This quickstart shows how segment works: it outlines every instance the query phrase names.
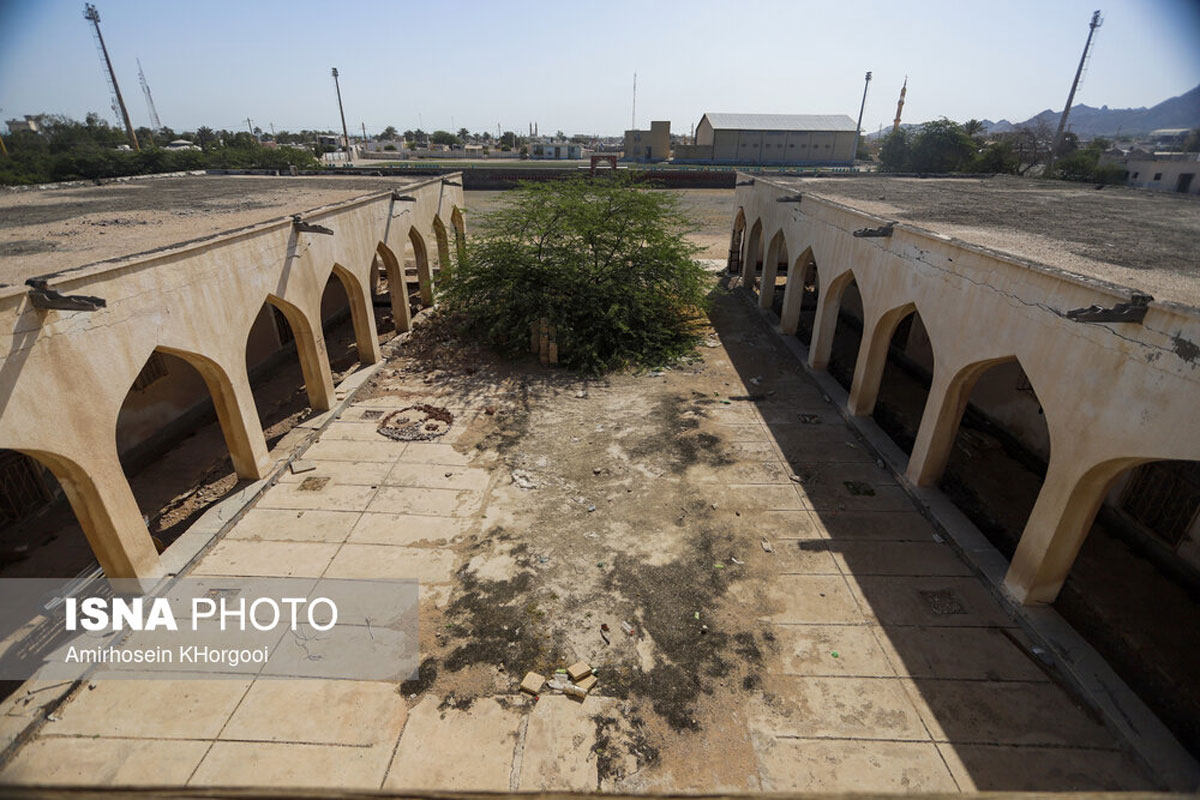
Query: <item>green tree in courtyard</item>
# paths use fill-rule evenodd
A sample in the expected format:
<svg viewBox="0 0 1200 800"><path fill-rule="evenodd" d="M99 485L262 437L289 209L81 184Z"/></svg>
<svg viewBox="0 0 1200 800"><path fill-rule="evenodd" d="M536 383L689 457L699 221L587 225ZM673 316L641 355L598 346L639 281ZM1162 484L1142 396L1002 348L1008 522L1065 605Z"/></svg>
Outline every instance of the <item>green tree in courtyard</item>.
<svg viewBox="0 0 1200 800"><path fill-rule="evenodd" d="M695 345L697 317L706 304L709 281L705 269L693 258L699 249L684 239L693 227L672 195L638 188L631 177L623 174L593 181L580 177L541 183L525 183L511 193L507 203L481 220L480 234L469 240L462 259L441 283L443 307L459 316L466 327L511 355L528 351L532 326L544 320L555 327L561 363L587 373L633 365L658 366L684 354Z"/></svg>

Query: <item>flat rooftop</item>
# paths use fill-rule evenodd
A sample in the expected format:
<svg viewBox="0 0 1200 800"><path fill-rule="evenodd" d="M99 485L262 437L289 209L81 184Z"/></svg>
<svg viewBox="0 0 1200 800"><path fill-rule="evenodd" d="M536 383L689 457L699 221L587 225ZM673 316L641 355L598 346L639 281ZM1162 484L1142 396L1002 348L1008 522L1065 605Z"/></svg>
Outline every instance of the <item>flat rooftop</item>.
<svg viewBox="0 0 1200 800"><path fill-rule="evenodd" d="M403 187L429 178L210 176L141 179L96 186L0 191L0 284L20 284L30 277L147 251L259 223L368 194Z"/></svg>
<svg viewBox="0 0 1200 800"><path fill-rule="evenodd" d="M1065 271L1143 291L1163 300L1200 308L1200 202L1188 196L1109 186L1099 190L1093 185L1002 176L987 178L900 178L873 176L848 178L764 178L768 182L825 198L886 219L907 223Z"/></svg>

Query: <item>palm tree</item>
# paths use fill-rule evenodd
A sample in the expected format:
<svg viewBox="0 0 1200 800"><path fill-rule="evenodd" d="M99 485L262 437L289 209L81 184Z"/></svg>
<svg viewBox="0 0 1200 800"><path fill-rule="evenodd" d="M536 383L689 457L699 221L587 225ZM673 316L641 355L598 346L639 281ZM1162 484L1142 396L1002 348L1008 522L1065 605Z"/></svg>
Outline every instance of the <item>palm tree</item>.
<svg viewBox="0 0 1200 800"><path fill-rule="evenodd" d="M984 123L978 120L973 118L966 121L963 125L963 129L966 134L974 139L978 135L984 133Z"/></svg>

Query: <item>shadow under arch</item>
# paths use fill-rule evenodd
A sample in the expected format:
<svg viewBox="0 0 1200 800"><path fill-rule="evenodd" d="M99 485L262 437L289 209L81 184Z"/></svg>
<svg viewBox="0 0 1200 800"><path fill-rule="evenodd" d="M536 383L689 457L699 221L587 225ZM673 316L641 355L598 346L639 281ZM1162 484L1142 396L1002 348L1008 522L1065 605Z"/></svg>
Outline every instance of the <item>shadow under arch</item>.
<svg viewBox="0 0 1200 800"><path fill-rule="evenodd" d="M334 263L330 272L340 280L349 302L352 326L354 330L358 360L364 364L373 364L381 359L373 307L367 288L356 275L339 263Z"/></svg>
<svg viewBox="0 0 1200 800"><path fill-rule="evenodd" d="M437 274L441 274L451 269L451 253L446 226L436 214L433 219L432 225L437 253Z"/></svg>
<svg viewBox="0 0 1200 800"><path fill-rule="evenodd" d="M784 232L781 228L771 239L767 248L758 289L758 306L763 309L774 309L777 314L782 310L782 297L777 297L778 287L777 282L781 266L785 279L788 274L789 261L787 244Z"/></svg>
<svg viewBox="0 0 1200 800"><path fill-rule="evenodd" d="M450 217L451 222L451 226L454 232L455 246L455 252L457 259L461 262L466 256L466 239L465 222L462 211L458 206L453 206Z"/></svg>
<svg viewBox="0 0 1200 800"><path fill-rule="evenodd" d="M49 469L59 483L84 534L106 577L111 578L131 578L149 576L158 568L157 552L131 491L115 459L110 467L102 472L94 465L85 466L71 458L56 452L17 446L14 450L36 461Z"/></svg>
<svg viewBox="0 0 1200 800"><path fill-rule="evenodd" d="M729 252L727 260L727 274L740 274L741 268L744 236L746 225L746 219L743 207L738 206L731 233Z"/></svg>
<svg viewBox="0 0 1200 800"><path fill-rule="evenodd" d="M384 242L378 242L376 249L376 255L382 267L386 278L394 328L398 334L412 329L412 310L403 266L393 251Z"/></svg>
<svg viewBox="0 0 1200 800"><path fill-rule="evenodd" d="M828 370L841 311L842 302L848 288L858 284L852 268L848 268L831 279L826 290L820 294L814 316L813 331L809 351L809 365L815 369Z"/></svg>
<svg viewBox="0 0 1200 800"><path fill-rule="evenodd" d="M285 319L295 342L309 404L314 411L323 412L332 408L334 393L331 371L322 332L319 326L314 326L305 312L297 306L272 293L266 296L265 301L279 311Z"/></svg>
<svg viewBox="0 0 1200 800"><path fill-rule="evenodd" d="M796 259L789 271L789 278L785 288L780 318L781 329L784 335L797 335L805 345L811 347L813 329L815 316L820 294L819 269L810 245Z"/></svg>
<svg viewBox="0 0 1200 800"><path fill-rule="evenodd" d="M763 225L760 217L754 223L747 238L745 254L741 266L741 286L752 290L757 273L761 270L763 254L763 246L762 237Z"/></svg>
<svg viewBox="0 0 1200 800"><path fill-rule="evenodd" d="M408 234L409 245L412 250L418 281L420 298L422 304L427 307L432 307L434 300L434 282L430 264L428 258L428 250L423 237L415 226L410 226ZM407 262L404 268L407 272Z"/></svg>

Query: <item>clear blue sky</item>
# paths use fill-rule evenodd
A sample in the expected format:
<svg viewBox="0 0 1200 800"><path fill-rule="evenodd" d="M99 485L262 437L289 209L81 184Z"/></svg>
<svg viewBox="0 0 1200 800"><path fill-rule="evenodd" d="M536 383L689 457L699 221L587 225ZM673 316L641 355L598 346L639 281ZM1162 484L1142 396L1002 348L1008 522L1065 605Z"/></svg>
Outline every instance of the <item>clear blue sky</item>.
<svg viewBox="0 0 1200 800"><path fill-rule="evenodd" d="M1057 0L877 2L613 1L596 4L396 1L378 3L138 0L97 0L101 23L135 126L149 124L134 59L140 56L163 123L178 130L243 127L246 116L262 127L335 129L339 124L330 67L339 67L348 125L374 132L385 126L520 130L537 120L542 132L618 134L630 124L632 73L638 72L637 122L669 118L675 133L686 133L705 111L857 114L864 71L875 73L862 126L869 131L891 121L901 81L910 78L904 120L987 118L1021 121L1046 108L1061 109L1084 41L1091 12L1100 4L1105 18L1077 103L1123 107L1152 105L1200 84L1200 0ZM91 109L115 121L81 1L0 0L0 118L47 112L82 118Z"/></svg>

